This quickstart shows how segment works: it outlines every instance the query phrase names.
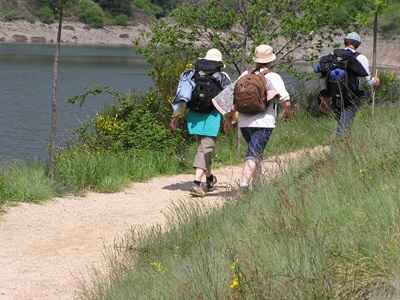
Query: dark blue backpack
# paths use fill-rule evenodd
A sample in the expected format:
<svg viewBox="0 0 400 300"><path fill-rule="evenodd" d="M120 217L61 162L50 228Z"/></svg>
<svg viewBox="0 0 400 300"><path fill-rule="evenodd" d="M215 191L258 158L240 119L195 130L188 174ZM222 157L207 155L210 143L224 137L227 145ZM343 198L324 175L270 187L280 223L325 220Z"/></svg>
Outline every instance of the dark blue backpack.
<svg viewBox="0 0 400 300"><path fill-rule="evenodd" d="M361 90L360 90L358 77L363 77L368 76L368 73L357 59L359 53L344 49L336 49L331 54L321 57L318 68L322 78L326 78L327 86L326 91L326 95L335 99L340 99L344 101L346 106L350 103L354 103L354 100L362 94Z"/></svg>

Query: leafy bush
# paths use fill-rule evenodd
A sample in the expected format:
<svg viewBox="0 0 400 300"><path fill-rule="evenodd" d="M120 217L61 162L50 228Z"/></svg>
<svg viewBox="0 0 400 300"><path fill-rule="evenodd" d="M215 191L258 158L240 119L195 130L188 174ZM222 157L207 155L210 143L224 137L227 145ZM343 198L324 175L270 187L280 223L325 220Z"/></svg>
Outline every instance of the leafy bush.
<svg viewBox="0 0 400 300"><path fill-rule="evenodd" d="M0 15L4 20L4 21L9 22L15 21L15 20L19 19L19 17L17 11L10 9L12 10L6 10L1 12Z"/></svg>
<svg viewBox="0 0 400 300"><path fill-rule="evenodd" d="M115 17L114 17L113 21L114 25L123 26L127 26L128 24L128 20L129 20L128 16L124 15L119 15Z"/></svg>
<svg viewBox="0 0 400 300"><path fill-rule="evenodd" d="M77 132L79 139L83 144L92 149L127 150L150 150L169 151L174 154L183 143L182 136L173 134L169 130L167 125L170 117L170 109L155 91L150 91L145 94L125 94L105 87L86 91L85 93L72 99L71 102L81 102L85 100L88 95L97 95L103 93L110 93L115 100L115 104L106 108L104 112L98 114L91 120L80 128Z"/></svg>
<svg viewBox="0 0 400 300"><path fill-rule="evenodd" d="M400 79L399 79L397 74L393 71L384 71L379 74L379 77L381 81L381 85L379 89L377 90L376 95L376 103L380 103L395 102L399 103L400 99Z"/></svg>
<svg viewBox="0 0 400 300"><path fill-rule="evenodd" d="M40 21L44 23L49 24L53 23L55 19L54 11L48 6L43 6L38 10L37 15L39 17Z"/></svg>
<svg viewBox="0 0 400 300"><path fill-rule="evenodd" d="M394 3L389 7L382 12L380 19L381 24L380 28L384 36L389 37L400 34L400 14L398 13L400 9L400 3Z"/></svg>
<svg viewBox="0 0 400 300"><path fill-rule="evenodd" d="M104 26L104 19L105 17L104 12L100 6L91 0L82 0L79 2L80 8L80 20L85 23L95 28L100 28Z"/></svg>
<svg viewBox="0 0 400 300"><path fill-rule="evenodd" d="M99 4L104 10L108 11L113 15L119 15L123 14L129 16L131 16L132 12L132 1L130 0L95 0L95 2Z"/></svg>
<svg viewBox="0 0 400 300"><path fill-rule="evenodd" d="M151 1L147 0L134 0L133 2L135 6L136 7L142 10L147 14L153 16L157 16L163 13L161 12L163 11L161 7L152 3Z"/></svg>

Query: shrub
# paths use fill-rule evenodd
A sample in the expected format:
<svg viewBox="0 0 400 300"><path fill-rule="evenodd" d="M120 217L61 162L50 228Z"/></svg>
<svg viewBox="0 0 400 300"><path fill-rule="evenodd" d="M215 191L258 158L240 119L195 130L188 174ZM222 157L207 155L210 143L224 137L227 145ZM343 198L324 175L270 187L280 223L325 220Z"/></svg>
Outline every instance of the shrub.
<svg viewBox="0 0 400 300"><path fill-rule="evenodd" d="M129 16L131 16L132 12L132 1L130 0L95 0L95 2L99 4L105 11L109 11L113 16L123 14Z"/></svg>
<svg viewBox="0 0 400 300"><path fill-rule="evenodd" d="M161 12L163 11L161 7L152 3L151 1L145 0L134 0L133 2L136 7L144 11L146 14L154 16L157 16L163 13Z"/></svg>
<svg viewBox="0 0 400 300"><path fill-rule="evenodd" d="M37 15L39 17L40 21L44 23L49 24L53 23L55 19L54 11L48 6L43 6L38 10Z"/></svg>
<svg viewBox="0 0 400 300"><path fill-rule="evenodd" d="M104 149L117 151L122 150L154 150L176 152L180 146L184 145L182 136L178 134L176 135L171 133L167 125L170 117L170 109L155 91L150 91L145 94L126 94L107 88L99 88L86 91L83 95L77 96L69 101L74 102L83 101L89 95L95 95L103 93L108 93L112 95L116 103L108 107L80 128L76 132L81 143L92 149Z"/></svg>
<svg viewBox="0 0 400 300"><path fill-rule="evenodd" d="M127 26L128 24L128 20L129 20L128 16L124 15L119 15L115 17L114 17L113 21L114 25L123 26Z"/></svg>
<svg viewBox="0 0 400 300"><path fill-rule="evenodd" d="M80 20L85 23L95 28L100 28L104 26L104 19L105 17L104 12L101 7L97 4L90 0L81 0L80 3Z"/></svg>
<svg viewBox="0 0 400 300"><path fill-rule="evenodd" d="M379 89L377 90L376 95L376 103L385 103L392 102L392 103L400 101L400 80L397 75L394 71L384 71L379 74L379 77L381 81L381 85Z"/></svg>
<svg viewBox="0 0 400 300"><path fill-rule="evenodd" d="M3 19L7 22L11 22L16 20L20 18L19 17L17 11L13 10L7 10L2 12L1 11L1 15Z"/></svg>

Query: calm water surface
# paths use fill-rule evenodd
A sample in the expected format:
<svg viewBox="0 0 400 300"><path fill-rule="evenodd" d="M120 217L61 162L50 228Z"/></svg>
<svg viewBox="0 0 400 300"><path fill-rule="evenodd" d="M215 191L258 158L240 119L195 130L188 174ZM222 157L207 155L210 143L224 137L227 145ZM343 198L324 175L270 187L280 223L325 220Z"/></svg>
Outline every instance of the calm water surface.
<svg viewBox="0 0 400 300"><path fill-rule="evenodd" d="M53 46L31 45L0 45L0 161L15 159L45 159L46 155L50 123L52 66L54 50ZM99 85L107 85L124 91L148 89L152 84L150 78L146 75L148 70L142 58L129 48L63 47L60 72L58 144L66 143L71 137L71 129L77 127L107 104L113 102L110 98L105 96L89 98L83 107L66 103L67 99L80 93L87 87Z"/></svg>

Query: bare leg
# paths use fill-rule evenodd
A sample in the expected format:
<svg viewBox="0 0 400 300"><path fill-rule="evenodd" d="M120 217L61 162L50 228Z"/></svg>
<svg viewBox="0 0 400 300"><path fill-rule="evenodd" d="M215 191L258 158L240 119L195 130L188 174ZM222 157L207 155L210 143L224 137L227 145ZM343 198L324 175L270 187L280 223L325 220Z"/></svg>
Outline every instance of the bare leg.
<svg viewBox="0 0 400 300"><path fill-rule="evenodd" d="M195 171L195 181L197 181L201 182L204 175L206 173L205 170L204 170L200 168L196 168Z"/></svg>
<svg viewBox="0 0 400 300"><path fill-rule="evenodd" d="M256 161L251 159L247 159L245 162L242 172L242 175L240 181L240 186L243 187L248 187L251 181L254 177L257 168L257 164Z"/></svg>

